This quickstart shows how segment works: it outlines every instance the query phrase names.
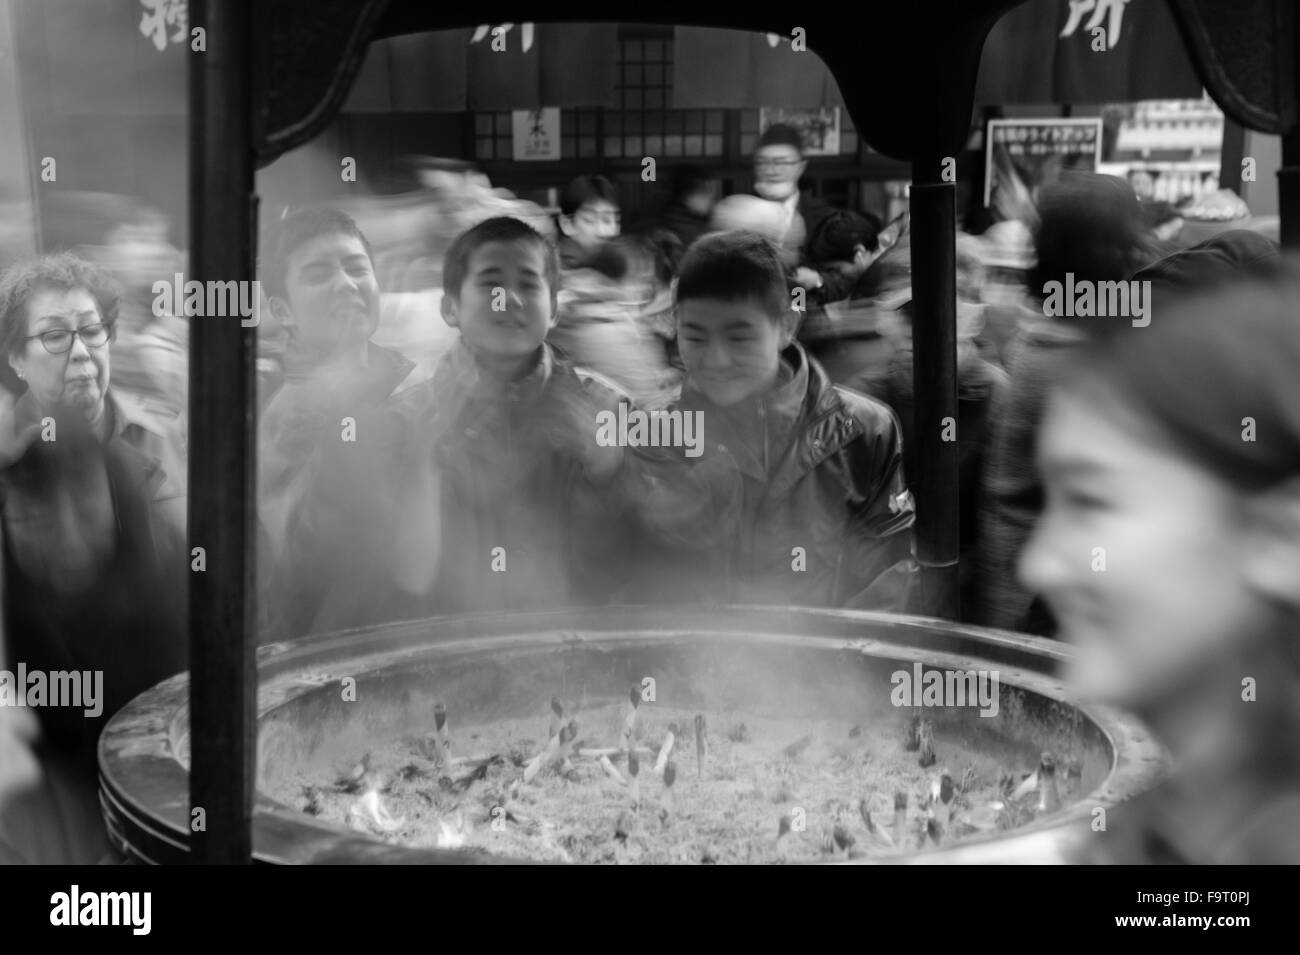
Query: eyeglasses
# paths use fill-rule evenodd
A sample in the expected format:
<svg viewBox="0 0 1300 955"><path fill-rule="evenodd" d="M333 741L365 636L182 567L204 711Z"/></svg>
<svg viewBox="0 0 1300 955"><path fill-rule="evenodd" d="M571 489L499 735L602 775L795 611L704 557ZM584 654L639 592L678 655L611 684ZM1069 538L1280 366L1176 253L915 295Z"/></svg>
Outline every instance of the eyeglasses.
<svg viewBox="0 0 1300 955"><path fill-rule="evenodd" d="M789 169L799 165L802 160L778 159L756 159L754 162L755 167L759 169Z"/></svg>
<svg viewBox="0 0 1300 955"><path fill-rule="evenodd" d="M45 350L52 355L64 354L72 348L74 338L80 338L88 348L96 348L104 346L111 336L112 326L100 323L82 327L76 330L56 329L27 337L25 341L39 339Z"/></svg>

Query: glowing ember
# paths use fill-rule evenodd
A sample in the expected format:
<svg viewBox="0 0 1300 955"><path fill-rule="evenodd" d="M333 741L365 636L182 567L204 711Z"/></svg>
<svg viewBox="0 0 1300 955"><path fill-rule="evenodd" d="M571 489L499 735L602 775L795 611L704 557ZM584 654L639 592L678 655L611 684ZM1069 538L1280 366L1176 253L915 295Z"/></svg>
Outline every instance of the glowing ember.
<svg viewBox="0 0 1300 955"><path fill-rule="evenodd" d="M436 847L449 849L460 848L466 845L469 837L469 830L462 816L458 811L450 822L445 819L439 819L437 824L438 830L436 841Z"/></svg>
<svg viewBox="0 0 1300 955"><path fill-rule="evenodd" d="M348 821L351 828L362 830L376 830L385 834L396 832L405 824L406 817L395 818L383 804L378 789L370 789L349 809Z"/></svg>

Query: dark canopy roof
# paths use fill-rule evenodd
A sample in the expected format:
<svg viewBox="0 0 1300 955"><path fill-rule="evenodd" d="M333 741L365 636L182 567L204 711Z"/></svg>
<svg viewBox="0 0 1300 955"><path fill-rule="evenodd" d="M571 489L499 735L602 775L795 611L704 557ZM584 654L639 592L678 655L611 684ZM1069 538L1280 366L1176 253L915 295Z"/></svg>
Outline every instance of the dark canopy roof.
<svg viewBox="0 0 1300 955"><path fill-rule="evenodd" d="M1023 0L860 0L849 8L826 4L800 12L796 23L782 23L756 9L715 2L680 3L669 0L652 8L655 21L682 25L721 26L789 35L795 26L805 29L808 47L822 57L839 81L848 110L862 136L878 151L903 160L934 159L957 152L967 134L981 50L993 23ZM477 19L460 7L433 5L420 0L271 0L256 6L258 48L254 107L258 122L258 155L262 164L315 136L335 116L360 68L368 44L374 39L451 27L475 27ZM1279 134L1292 126L1297 112L1293 72L1295 11L1290 0L1168 0L1200 80L1227 115L1248 128ZM543 19L549 22L603 22L646 19L622 17L609 5L552 0ZM536 21L537 5L505 0L490 9L497 23Z"/></svg>

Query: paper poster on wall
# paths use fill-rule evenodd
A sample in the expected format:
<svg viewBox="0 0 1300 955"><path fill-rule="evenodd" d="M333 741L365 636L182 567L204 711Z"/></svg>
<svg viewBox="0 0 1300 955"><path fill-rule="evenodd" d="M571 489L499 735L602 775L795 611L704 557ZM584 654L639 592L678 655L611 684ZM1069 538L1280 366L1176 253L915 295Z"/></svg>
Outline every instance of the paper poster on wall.
<svg viewBox="0 0 1300 955"><path fill-rule="evenodd" d="M996 206L1004 219L1025 219L1040 187L1056 180L1064 169L1094 172L1101 157L1102 137L1101 117L989 120L986 138L986 165L984 189L984 203L986 207Z"/></svg>
<svg viewBox="0 0 1300 955"><path fill-rule="evenodd" d="M559 160L561 156L560 109L556 107L544 107L537 109L512 111L513 158L517 161L546 161Z"/></svg>
<svg viewBox="0 0 1300 955"><path fill-rule="evenodd" d="M769 126L779 123L789 125L799 130L803 138L805 156L834 156L840 153L840 109L836 107L796 108L779 108L765 107L760 109L760 131L765 131Z"/></svg>

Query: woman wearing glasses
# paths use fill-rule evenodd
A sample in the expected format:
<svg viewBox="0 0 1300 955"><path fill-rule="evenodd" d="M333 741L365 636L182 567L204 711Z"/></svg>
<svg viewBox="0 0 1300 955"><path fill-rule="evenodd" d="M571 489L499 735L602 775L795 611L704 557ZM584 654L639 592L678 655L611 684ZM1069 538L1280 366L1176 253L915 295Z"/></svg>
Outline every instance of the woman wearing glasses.
<svg viewBox="0 0 1300 955"><path fill-rule="evenodd" d="M186 667L185 629L184 456L168 425L111 389L111 346L120 297L109 279L87 262L65 253L11 268L0 280L0 346L24 390L0 393L0 596L3 600L0 671L8 671L11 694L19 671L27 672L28 711L0 706L0 754L28 747L35 760L6 759L0 765L0 862L95 862L109 850L96 805L96 742L105 722L135 694ZM52 691L57 677L80 691L80 701L30 696L37 673ZM7 767L26 767L19 778L7 778Z"/></svg>

